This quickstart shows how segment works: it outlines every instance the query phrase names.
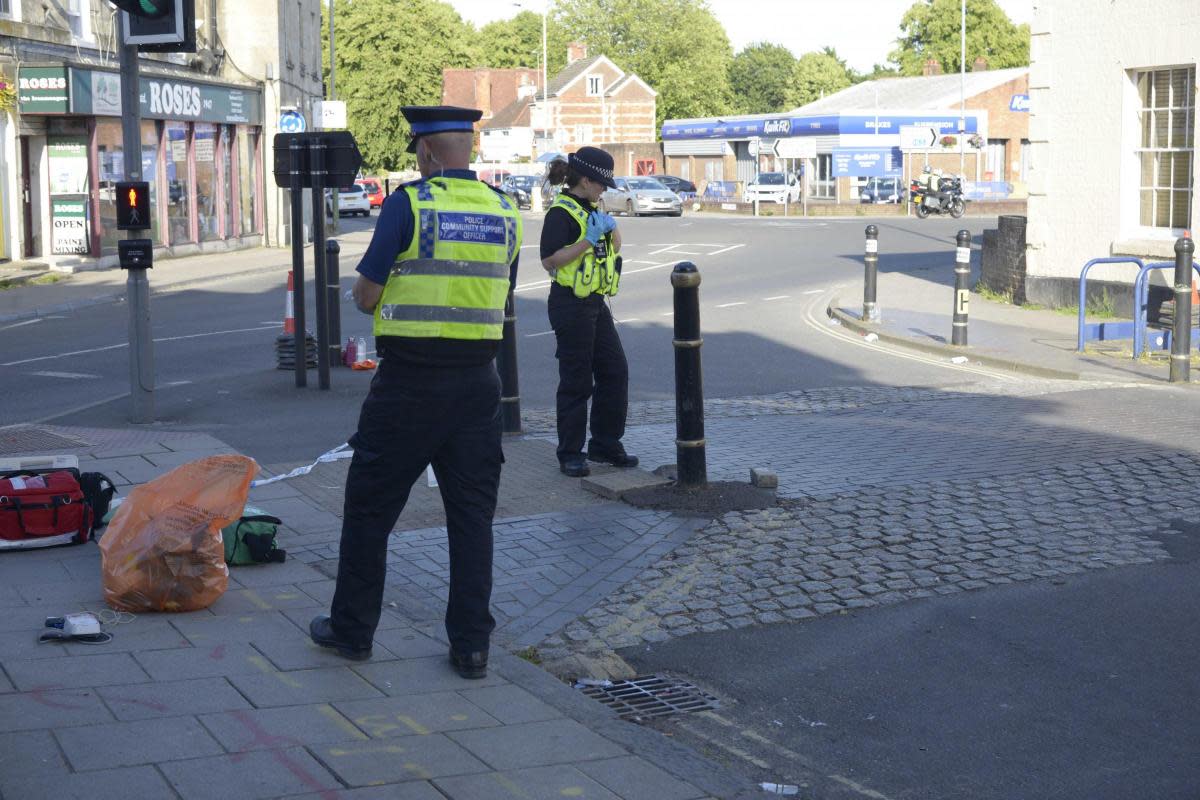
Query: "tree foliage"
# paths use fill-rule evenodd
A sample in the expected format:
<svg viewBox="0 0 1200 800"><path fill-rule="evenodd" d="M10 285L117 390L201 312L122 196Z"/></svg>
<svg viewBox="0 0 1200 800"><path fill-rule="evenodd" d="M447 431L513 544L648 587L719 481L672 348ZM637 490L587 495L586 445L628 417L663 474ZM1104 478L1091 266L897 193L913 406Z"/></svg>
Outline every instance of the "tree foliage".
<svg viewBox="0 0 1200 800"><path fill-rule="evenodd" d="M898 64L902 75L921 75L926 60L933 57L946 73L959 72L960 66L961 0L919 0L903 15L897 47L889 56L891 61ZM1004 68L1028 65L1030 33L1028 24L1015 25L995 0L968 0L966 19L966 64L969 69L980 55L987 60L989 68Z"/></svg>
<svg viewBox="0 0 1200 800"><path fill-rule="evenodd" d="M657 91L657 123L669 118L700 117L728 113L732 105L729 77L729 67L733 54L726 32L702 0L557 0L555 15L572 40L586 42L590 55L606 55L625 71L635 73Z"/></svg>
<svg viewBox="0 0 1200 800"><path fill-rule="evenodd" d="M756 43L747 46L732 59L729 70L729 81L734 99L734 110L739 113L767 113L785 110L796 59L788 48L779 45L767 43Z"/></svg>
<svg viewBox="0 0 1200 800"><path fill-rule="evenodd" d="M542 56L542 14L526 10L509 19L494 21L483 26L479 33L478 48L482 66L497 68L514 68L518 67L539 68ZM553 76L565 67L568 36L556 19L550 17L547 21L547 49L548 75Z"/></svg>
<svg viewBox="0 0 1200 800"><path fill-rule="evenodd" d="M406 151L410 130L399 109L405 105L435 105L441 103L442 67L472 67L477 62L476 33L449 4L438 0L334 0L336 19L337 95L347 103L348 128L353 132L364 158L364 168L371 171L396 170L412 165L412 157ZM323 3L323 42L328 39L328 14ZM323 47L325 76L328 81L328 49Z"/></svg>
<svg viewBox="0 0 1200 800"><path fill-rule="evenodd" d="M793 73L787 106L793 108L807 104L852 85L851 71L837 58L836 54L828 51L822 52L812 52L804 54L797 60Z"/></svg>

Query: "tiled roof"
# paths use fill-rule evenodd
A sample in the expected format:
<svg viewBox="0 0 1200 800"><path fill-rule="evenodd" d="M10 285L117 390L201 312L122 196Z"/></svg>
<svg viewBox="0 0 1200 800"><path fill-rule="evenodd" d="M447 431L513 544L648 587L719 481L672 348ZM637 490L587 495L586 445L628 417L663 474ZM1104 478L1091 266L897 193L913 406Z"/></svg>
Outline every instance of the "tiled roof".
<svg viewBox="0 0 1200 800"><path fill-rule="evenodd" d="M530 125L529 112L531 101L530 97L516 100L496 113L493 117L482 126L485 129L498 129L518 127L526 127Z"/></svg>
<svg viewBox="0 0 1200 800"><path fill-rule="evenodd" d="M579 60L569 65L549 82L549 91L550 95L556 95L566 86L604 57L601 55Z"/></svg>
<svg viewBox="0 0 1200 800"><path fill-rule="evenodd" d="M958 104L960 94L960 79L965 85L965 97L973 97L1028 73L1028 67L966 72L964 81L958 74L896 78L882 78L860 83L791 111L796 116L875 108L942 109Z"/></svg>

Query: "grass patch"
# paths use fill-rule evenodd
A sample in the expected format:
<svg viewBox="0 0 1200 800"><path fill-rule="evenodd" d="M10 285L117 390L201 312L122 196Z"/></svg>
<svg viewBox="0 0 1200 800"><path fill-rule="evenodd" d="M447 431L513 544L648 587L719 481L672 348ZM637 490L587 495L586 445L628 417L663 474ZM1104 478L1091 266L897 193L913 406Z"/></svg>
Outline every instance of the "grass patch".
<svg viewBox="0 0 1200 800"><path fill-rule="evenodd" d="M65 279L67 275L60 273L51 272L28 280L22 280L6 279L0 280L0 291L7 291L29 285L51 285Z"/></svg>
<svg viewBox="0 0 1200 800"><path fill-rule="evenodd" d="M1115 319L1122 318L1128 316L1118 311L1112 298L1109 294L1107 289L1103 289L1100 297L1089 302L1085 310L1085 316L1101 319ZM1066 316L1077 317L1079 312L1078 305L1059 307L1055 311Z"/></svg>
<svg viewBox="0 0 1200 800"><path fill-rule="evenodd" d="M536 647L530 646L515 652L516 656L532 664L539 666L542 664L542 660Z"/></svg>
<svg viewBox="0 0 1200 800"><path fill-rule="evenodd" d="M998 292L982 285L977 285L975 291L980 297L986 300L999 303L1013 304L1013 297L1011 292Z"/></svg>

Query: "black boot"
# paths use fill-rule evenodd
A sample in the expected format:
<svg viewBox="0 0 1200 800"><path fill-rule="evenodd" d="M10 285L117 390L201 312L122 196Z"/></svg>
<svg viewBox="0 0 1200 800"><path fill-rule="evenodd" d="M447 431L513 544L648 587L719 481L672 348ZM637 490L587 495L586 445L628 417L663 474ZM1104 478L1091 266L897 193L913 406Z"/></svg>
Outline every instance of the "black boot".
<svg viewBox="0 0 1200 800"><path fill-rule="evenodd" d="M356 647L338 636L333 627L330 617L322 615L314 618L310 623L309 631L312 641L317 645L333 649L340 655L348 659L356 661L363 661L369 659L372 654L372 646Z"/></svg>
<svg viewBox="0 0 1200 800"><path fill-rule="evenodd" d="M591 473L583 454L568 456L560 460L560 469L562 473L570 477L585 477Z"/></svg>
<svg viewBox="0 0 1200 800"><path fill-rule="evenodd" d="M587 456L588 460L599 463L605 463L613 465L620 468L629 468L636 467L639 462L638 458L625 452L623 448L615 451L605 451L589 448Z"/></svg>
<svg viewBox="0 0 1200 800"><path fill-rule="evenodd" d="M450 662L460 676L465 679L481 679L487 676L488 650L459 653L451 647L449 653Z"/></svg>

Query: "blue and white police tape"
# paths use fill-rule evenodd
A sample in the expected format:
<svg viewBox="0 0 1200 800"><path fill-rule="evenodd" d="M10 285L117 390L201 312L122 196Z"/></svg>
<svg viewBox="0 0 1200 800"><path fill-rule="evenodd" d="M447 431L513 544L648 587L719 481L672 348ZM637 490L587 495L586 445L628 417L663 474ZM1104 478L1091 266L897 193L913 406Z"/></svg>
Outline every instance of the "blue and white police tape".
<svg viewBox="0 0 1200 800"><path fill-rule="evenodd" d="M294 469L287 473L268 478L255 480L251 484L251 488L257 487L308 474L320 463L330 463L352 457L353 453L348 443L344 443L318 457L312 464Z"/></svg>
<svg viewBox="0 0 1200 800"><path fill-rule="evenodd" d="M348 443L344 443L320 456L309 465L296 468L287 473L263 479L252 481L250 485L252 489L280 481L308 474L320 463L330 463L352 457L353 453ZM438 483L431 465L427 465L426 471L427 483L428 487L437 487Z"/></svg>

